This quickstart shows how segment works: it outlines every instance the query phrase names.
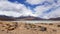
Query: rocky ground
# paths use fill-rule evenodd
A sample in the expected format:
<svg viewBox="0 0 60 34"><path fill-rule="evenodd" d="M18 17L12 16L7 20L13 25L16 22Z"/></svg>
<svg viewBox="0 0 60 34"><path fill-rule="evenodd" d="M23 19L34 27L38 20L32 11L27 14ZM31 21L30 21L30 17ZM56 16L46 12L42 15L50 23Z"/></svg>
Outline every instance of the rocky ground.
<svg viewBox="0 0 60 34"><path fill-rule="evenodd" d="M0 34L60 34L60 22L58 23L30 23L18 22L5 21L0 21Z"/></svg>

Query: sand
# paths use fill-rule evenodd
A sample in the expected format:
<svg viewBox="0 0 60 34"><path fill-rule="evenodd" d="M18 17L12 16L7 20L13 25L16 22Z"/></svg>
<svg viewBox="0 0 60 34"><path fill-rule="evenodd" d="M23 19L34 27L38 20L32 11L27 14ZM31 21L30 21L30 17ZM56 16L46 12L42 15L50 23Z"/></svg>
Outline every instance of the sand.
<svg viewBox="0 0 60 34"><path fill-rule="evenodd" d="M19 22L7 21L0 21L0 34L60 34L60 22L54 23L31 23Z"/></svg>

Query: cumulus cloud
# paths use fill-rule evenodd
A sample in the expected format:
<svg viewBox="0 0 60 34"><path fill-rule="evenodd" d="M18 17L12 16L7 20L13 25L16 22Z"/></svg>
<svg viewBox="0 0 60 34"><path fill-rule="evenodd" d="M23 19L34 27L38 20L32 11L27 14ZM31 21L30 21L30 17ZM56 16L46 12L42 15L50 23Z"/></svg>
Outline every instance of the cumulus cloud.
<svg viewBox="0 0 60 34"><path fill-rule="evenodd" d="M24 4L16 3L12 3L7 0L0 0L0 15L3 15L15 17L26 16L27 16L31 14L32 16L32 13L30 9L27 9L27 6L26 8Z"/></svg>

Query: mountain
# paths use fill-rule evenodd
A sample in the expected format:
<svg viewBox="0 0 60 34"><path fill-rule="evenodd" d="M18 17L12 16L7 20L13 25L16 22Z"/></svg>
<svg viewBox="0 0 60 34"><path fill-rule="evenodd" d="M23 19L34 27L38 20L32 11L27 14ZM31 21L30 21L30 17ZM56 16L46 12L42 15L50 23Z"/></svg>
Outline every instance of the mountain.
<svg viewBox="0 0 60 34"><path fill-rule="evenodd" d="M60 17L56 18L51 18L48 20L60 20Z"/></svg>
<svg viewBox="0 0 60 34"><path fill-rule="evenodd" d="M60 17L56 18L44 19L38 17L28 16L22 16L17 19L24 20L60 20Z"/></svg>
<svg viewBox="0 0 60 34"><path fill-rule="evenodd" d="M4 15L0 15L0 20L5 21L14 21L19 20L17 21L22 20L60 20L60 16L59 18L56 18L44 19L38 17L28 16L22 16L17 18L15 17L9 17Z"/></svg>
<svg viewBox="0 0 60 34"><path fill-rule="evenodd" d="M0 20L4 21L8 21L11 20L9 21L16 20L16 18L10 17L4 15L0 15Z"/></svg>
<svg viewBox="0 0 60 34"><path fill-rule="evenodd" d="M42 20L42 18L35 17L31 16L20 16L22 17L18 17L18 19L29 20Z"/></svg>

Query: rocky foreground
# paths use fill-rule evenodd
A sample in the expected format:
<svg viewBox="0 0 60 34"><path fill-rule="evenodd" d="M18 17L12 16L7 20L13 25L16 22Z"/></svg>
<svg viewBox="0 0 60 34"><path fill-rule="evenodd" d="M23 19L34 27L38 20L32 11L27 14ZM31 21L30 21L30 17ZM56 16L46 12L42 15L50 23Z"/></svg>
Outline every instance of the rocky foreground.
<svg viewBox="0 0 60 34"><path fill-rule="evenodd" d="M0 21L0 34L60 34L60 22L54 23L31 23L19 22L7 21Z"/></svg>

